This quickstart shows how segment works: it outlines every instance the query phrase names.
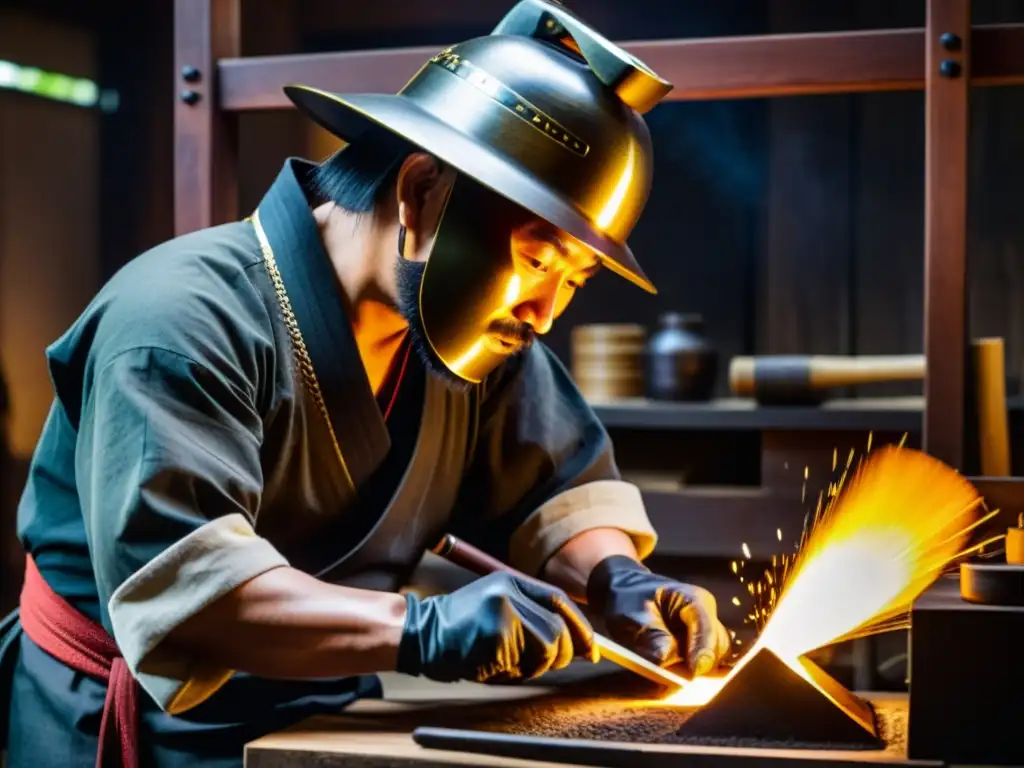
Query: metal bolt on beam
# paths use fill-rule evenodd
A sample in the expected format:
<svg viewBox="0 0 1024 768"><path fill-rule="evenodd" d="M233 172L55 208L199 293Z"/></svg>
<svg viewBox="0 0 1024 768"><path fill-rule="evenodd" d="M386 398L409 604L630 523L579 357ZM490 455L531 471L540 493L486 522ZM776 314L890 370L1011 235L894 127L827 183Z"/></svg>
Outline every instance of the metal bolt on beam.
<svg viewBox="0 0 1024 768"><path fill-rule="evenodd" d="M945 33L940 36L939 40L940 44L945 50L952 51L960 50L961 46L961 41L960 37L953 33Z"/></svg>
<svg viewBox="0 0 1024 768"><path fill-rule="evenodd" d="M962 68L959 62L951 60L945 60L941 62L939 70L941 75L947 78L954 79L960 76Z"/></svg>

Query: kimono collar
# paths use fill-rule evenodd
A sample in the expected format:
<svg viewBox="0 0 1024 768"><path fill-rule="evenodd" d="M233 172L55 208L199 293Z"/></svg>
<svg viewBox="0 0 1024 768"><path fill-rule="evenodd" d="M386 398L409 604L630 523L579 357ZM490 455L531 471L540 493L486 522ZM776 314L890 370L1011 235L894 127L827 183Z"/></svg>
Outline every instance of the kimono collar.
<svg viewBox="0 0 1024 768"><path fill-rule="evenodd" d="M252 217L282 314L290 335L300 379L329 426L334 443L333 447L351 488L356 491L383 460L392 443L362 362L339 282L321 240L319 229L312 213L310 192L303 184L315 166L305 160L289 158Z"/></svg>

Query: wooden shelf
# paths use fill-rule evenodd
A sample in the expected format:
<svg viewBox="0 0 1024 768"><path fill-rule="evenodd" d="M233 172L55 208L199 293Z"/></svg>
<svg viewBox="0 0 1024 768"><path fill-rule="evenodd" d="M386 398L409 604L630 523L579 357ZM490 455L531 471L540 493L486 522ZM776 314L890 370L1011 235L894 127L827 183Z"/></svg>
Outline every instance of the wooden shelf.
<svg viewBox="0 0 1024 768"><path fill-rule="evenodd" d="M833 400L819 406L760 406L752 399L723 399L706 402L683 403L650 401L643 399L593 405L595 411L607 428L717 430L798 430L915 432L920 430L924 404L922 396L901 398L867 398L852 400Z"/></svg>
<svg viewBox="0 0 1024 768"><path fill-rule="evenodd" d="M830 400L819 406L760 406L753 399L727 398L704 402L664 402L640 399L608 403L593 403L592 407L607 428L668 430L827 431L917 432L921 430L925 398L918 396L893 398L867 398ZM1008 407L1011 412L1024 411L1024 397L1008 398Z"/></svg>

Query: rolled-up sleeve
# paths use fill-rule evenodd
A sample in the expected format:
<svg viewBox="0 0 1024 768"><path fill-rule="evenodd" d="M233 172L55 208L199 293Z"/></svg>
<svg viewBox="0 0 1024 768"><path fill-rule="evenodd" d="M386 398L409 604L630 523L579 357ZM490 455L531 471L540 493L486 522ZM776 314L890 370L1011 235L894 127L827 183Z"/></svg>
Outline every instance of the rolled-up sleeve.
<svg viewBox="0 0 1024 768"><path fill-rule="evenodd" d="M642 559L652 553L657 540L637 488L621 479L607 432L562 365L547 347L537 342L495 374L475 393L476 428L452 532L526 573L536 576L549 558L574 537L588 530L611 527L629 535Z"/></svg>
<svg viewBox="0 0 1024 768"><path fill-rule="evenodd" d="M260 456L262 424L250 386L226 365L219 370L168 350L149 347L120 352L92 374L79 425L76 475L105 622L137 680L163 710L179 713L207 699L234 673L165 647L162 642L176 626L225 594L265 571L288 564L269 542L254 532L262 487Z"/></svg>

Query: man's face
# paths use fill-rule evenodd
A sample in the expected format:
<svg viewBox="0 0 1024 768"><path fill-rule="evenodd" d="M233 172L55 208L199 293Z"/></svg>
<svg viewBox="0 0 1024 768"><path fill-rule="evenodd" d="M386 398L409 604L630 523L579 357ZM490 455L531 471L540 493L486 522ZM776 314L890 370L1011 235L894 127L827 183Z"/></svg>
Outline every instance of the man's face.
<svg viewBox="0 0 1024 768"><path fill-rule="evenodd" d="M410 323L414 344L431 371L459 390L482 378L504 360L526 349L536 334L546 334L583 284L601 267L597 254L592 249L545 221L519 211L512 222L507 216L461 219L459 234L447 240L443 232L426 262L397 257L398 308ZM424 278L431 282L421 304L421 289Z"/></svg>
<svg viewBox="0 0 1024 768"><path fill-rule="evenodd" d="M576 293L600 267L598 257L590 248L543 220L535 218L513 230L509 239L511 269L501 304L495 311L491 326L485 338L498 352L517 352L516 335L506 339L503 328L518 328L520 339L548 333L555 319L562 314Z"/></svg>

